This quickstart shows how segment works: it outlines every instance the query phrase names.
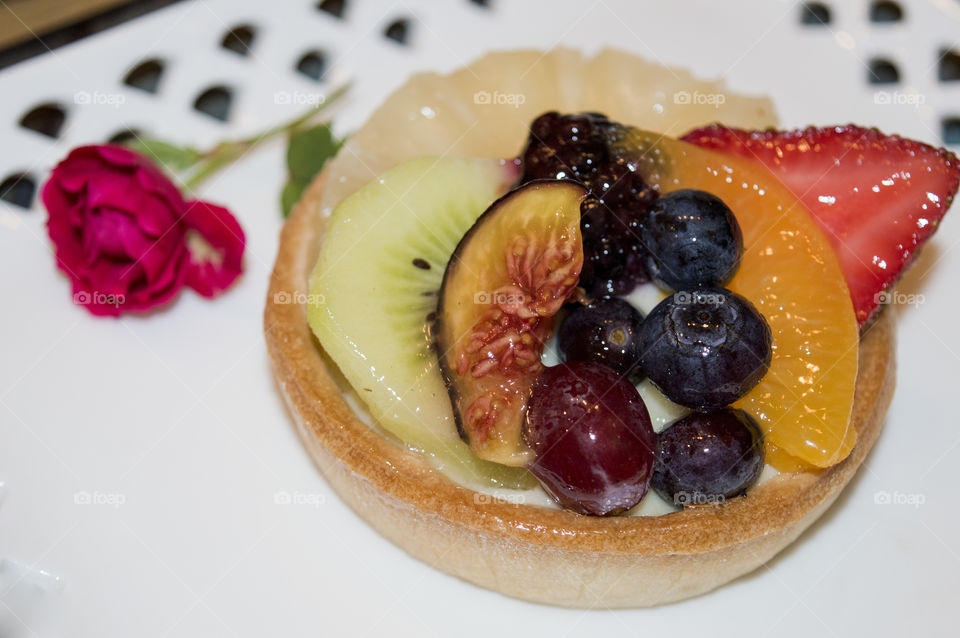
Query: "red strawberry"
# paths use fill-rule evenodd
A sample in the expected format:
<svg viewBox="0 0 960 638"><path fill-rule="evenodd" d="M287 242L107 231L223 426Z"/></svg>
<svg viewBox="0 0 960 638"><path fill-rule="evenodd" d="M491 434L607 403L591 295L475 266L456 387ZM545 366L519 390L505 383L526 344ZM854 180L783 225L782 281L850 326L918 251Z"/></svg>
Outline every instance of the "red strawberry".
<svg viewBox="0 0 960 638"><path fill-rule="evenodd" d="M934 233L951 203L960 183L960 162L951 152L914 141L851 125L790 131L747 131L712 125L687 133L682 139L698 146L759 161L792 191L808 208L833 245L846 278L859 322L862 326L877 307L883 291L892 285L920 246Z"/></svg>

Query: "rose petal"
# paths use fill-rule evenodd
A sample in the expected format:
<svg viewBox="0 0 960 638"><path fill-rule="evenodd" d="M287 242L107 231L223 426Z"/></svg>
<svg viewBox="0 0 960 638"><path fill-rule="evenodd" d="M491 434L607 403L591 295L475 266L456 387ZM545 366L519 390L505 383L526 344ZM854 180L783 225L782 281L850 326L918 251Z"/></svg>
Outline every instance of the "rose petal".
<svg viewBox="0 0 960 638"><path fill-rule="evenodd" d="M186 266L188 262L188 252L184 244L180 243L176 252L167 261L163 270L157 275L153 283L154 300L160 304L165 303L174 297L185 284L187 271Z"/></svg>
<svg viewBox="0 0 960 638"><path fill-rule="evenodd" d="M55 246L58 246L61 241L79 241L79 236L78 231L79 225L72 223L72 220L83 215L84 204L81 202L71 206L65 206L59 209L58 214L50 214L47 221L48 232Z"/></svg>
<svg viewBox="0 0 960 638"><path fill-rule="evenodd" d="M41 192L41 201L48 210L68 210L75 206L78 200L74 193L70 193L63 188L60 183L51 177L44 185Z"/></svg>
<svg viewBox="0 0 960 638"><path fill-rule="evenodd" d="M162 170L158 168L151 158L125 147L117 145L104 145L95 147L97 154L105 161L115 166L131 169L129 173L134 176L142 189L163 198L170 207L176 210L182 210L184 206L184 201L177 187Z"/></svg>
<svg viewBox="0 0 960 638"><path fill-rule="evenodd" d="M143 155L121 145L112 144L83 147L91 149L104 161L118 167L135 167L149 164L149 159Z"/></svg>
<svg viewBox="0 0 960 638"><path fill-rule="evenodd" d="M77 199L75 204L67 210L61 215L62 221L72 227L74 231L79 232L84 224L87 213L87 206L85 200L81 199Z"/></svg>
<svg viewBox="0 0 960 638"><path fill-rule="evenodd" d="M142 188L133 174L111 169L102 171L88 180L83 194L91 207L109 206L136 215L143 205L143 200L150 196Z"/></svg>
<svg viewBox="0 0 960 638"><path fill-rule="evenodd" d="M179 220L186 214L186 206L175 185L145 158L124 148L88 146L75 149L54 169L42 192L42 199L49 213L47 228L56 253L58 267L69 276L73 284L76 303L96 315L118 315L127 311L142 311L167 302L174 297L186 281L189 257L185 243L186 225Z"/></svg>
<svg viewBox="0 0 960 638"><path fill-rule="evenodd" d="M196 200L187 202L187 212L184 218L185 226L199 235L216 254L212 256L200 254L199 250L191 250L187 269L186 284L205 297L213 297L229 287L242 271L242 258L245 246L245 235L238 221L227 209L208 202Z"/></svg>
<svg viewBox="0 0 960 638"><path fill-rule="evenodd" d="M88 146L76 148L62 161L55 168L50 179L55 181L63 188L72 193L76 193L83 189L89 179L98 177L106 171L111 171L111 165L104 162L97 152L95 147Z"/></svg>
<svg viewBox="0 0 960 638"><path fill-rule="evenodd" d="M137 259L144 269L147 277L152 280L159 276L168 263L181 249L185 252L184 240L185 230L182 226L178 226L167 234L158 238L149 238L149 243Z"/></svg>
<svg viewBox="0 0 960 638"><path fill-rule="evenodd" d="M130 174L134 176L141 188L164 199L171 208L181 211L184 207L184 201L181 194L176 186L163 171L159 169L150 157L133 151L123 146L110 145L96 147L100 157L116 166L130 168Z"/></svg>
<svg viewBox="0 0 960 638"><path fill-rule="evenodd" d="M155 237L160 237L174 229L182 227L181 220L186 210L185 204L179 208L171 208L164 199L153 193L145 193L141 203L141 208L137 210L136 222L145 234Z"/></svg>
<svg viewBox="0 0 960 638"><path fill-rule="evenodd" d="M135 174L138 182L143 189L163 199L172 210L184 210L185 206L184 199L174 183L167 178L164 174L155 167L147 165L139 167Z"/></svg>
<svg viewBox="0 0 960 638"><path fill-rule="evenodd" d="M74 281L74 303L85 308L90 312L96 315L118 315L128 308L126 303L130 298L127 283L121 280L120 273L121 264L103 258L88 266L80 279Z"/></svg>
<svg viewBox="0 0 960 638"><path fill-rule="evenodd" d="M86 218L86 223L84 227L84 245L88 255L94 256L101 255L113 259L135 258L139 255L131 255L126 251L125 244L130 241L129 235L139 233L139 229L126 213L106 207L91 209Z"/></svg>
<svg viewBox="0 0 960 638"><path fill-rule="evenodd" d="M149 287L144 285L145 279L142 264L138 264L126 275L129 286L125 306L129 310L146 310L158 305L163 305L172 299L184 285L186 273L187 252L184 245L180 244L172 253L167 254L156 277L150 280Z"/></svg>

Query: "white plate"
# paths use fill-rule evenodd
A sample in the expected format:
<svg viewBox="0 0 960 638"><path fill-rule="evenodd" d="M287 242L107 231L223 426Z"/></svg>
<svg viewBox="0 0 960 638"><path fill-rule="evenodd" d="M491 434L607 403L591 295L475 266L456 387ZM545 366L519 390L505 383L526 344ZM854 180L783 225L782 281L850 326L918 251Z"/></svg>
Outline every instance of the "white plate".
<svg viewBox="0 0 960 638"><path fill-rule="evenodd" d="M570 611L527 604L484 591L428 568L378 536L330 491L297 439L271 380L261 332L261 312L281 221L277 203L284 171L279 141L244 159L203 188L204 197L230 205L250 237L245 276L235 288L212 304L186 292L171 309L148 317L97 320L71 303L68 281L55 270L39 204L26 211L0 202L0 252L3 256L0 385L0 482L0 636L42 636L417 635L577 634L606 635L953 635L955 598L960 588L960 518L955 498L960 450L955 388L960 372L959 300L954 277L960 274L960 220L949 218L906 279L900 291L923 295L923 304L899 308L899 384L886 429L859 476L824 519L766 568L702 598L648 611ZM71 146L103 139L126 126L201 145L279 122L346 77L356 82L336 121L340 131L350 130L413 69L452 69L490 48L612 45L728 80L733 90L769 93L786 125L856 121L939 144L941 117L958 116L958 84L937 82L937 56L960 33L960 6L953 0L909 3L902 24L870 24L867 2L830 2L834 18L828 27L800 27L794 2L527 2L491 1L492 9L456 2L352 0L342 21L321 13L307 0L265 3L218 0L180 4L0 73L0 177L26 171L40 181ZM65 105L68 119L58 141L15 126L37 103L53 100ZM193 111L189 105L203 89L219 83L235 88L234 111L226 126ZM124 87L120 79L132 65L153 55L167 62L156 96ZM318 85L293 71L294 62L312 47L328 51L330 81ZM898 65L902 81L879 94L865 81L867 60L886 57ZM243 22L258 28L250 56L242 57L217 46L225 31ZM410 46L398 46L380 34L395 18L409 19Z"/></svg>

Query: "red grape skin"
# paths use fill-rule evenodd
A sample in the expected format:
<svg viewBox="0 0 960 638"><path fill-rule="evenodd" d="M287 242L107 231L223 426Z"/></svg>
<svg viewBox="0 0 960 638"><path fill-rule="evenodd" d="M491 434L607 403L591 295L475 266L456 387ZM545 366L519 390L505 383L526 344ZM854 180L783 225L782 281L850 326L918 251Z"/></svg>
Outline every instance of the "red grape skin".
<svg viewBox="0 0 960 638"><path fill-rule="evenodd" d="M647 409L635 387L626 379L604 365L588 361L571 361L544 370L534 385L524 425L524 437L536 455L529 468L545 488L562 506L583 514L602 516L623 512L638 504L648 491L653 470L656 439Z"/></svg>

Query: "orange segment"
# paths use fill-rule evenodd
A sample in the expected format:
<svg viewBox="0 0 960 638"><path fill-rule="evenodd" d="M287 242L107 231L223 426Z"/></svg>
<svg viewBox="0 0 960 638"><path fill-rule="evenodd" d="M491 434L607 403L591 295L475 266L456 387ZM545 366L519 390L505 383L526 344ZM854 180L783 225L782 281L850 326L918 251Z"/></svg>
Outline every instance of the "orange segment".
<svg viewBox="0 0 960 638"><path fill-rule="evenodd" d="M787 473L810 472L817 472L825 469L810 464L796 457L790 455L782 449L771 443L767 442L765 449L765 462L781 472Z"/></svg>
<svg viewBox="0 0 960 638"><path fill-rule="evenodd" d="M847 456L856 442L856 433L850 422L858 364L859 333L847 286L834 253L802 203L763 170L742 159L727 157L651 133L635 130L621 143L638 162L640 171L663 192L684 188L702 189L722 198L735 213L743 232L745 251L739 271L728 287L752 301L768 320L774 337L770 370L758 386L736 404L756 417L767 434L768 449L776 448L771 457L787 470L790 457L820 468L835 464Z"/></svg>

